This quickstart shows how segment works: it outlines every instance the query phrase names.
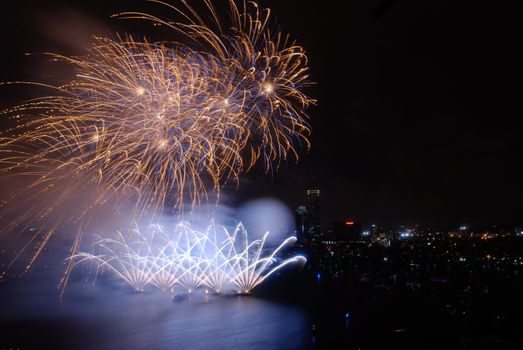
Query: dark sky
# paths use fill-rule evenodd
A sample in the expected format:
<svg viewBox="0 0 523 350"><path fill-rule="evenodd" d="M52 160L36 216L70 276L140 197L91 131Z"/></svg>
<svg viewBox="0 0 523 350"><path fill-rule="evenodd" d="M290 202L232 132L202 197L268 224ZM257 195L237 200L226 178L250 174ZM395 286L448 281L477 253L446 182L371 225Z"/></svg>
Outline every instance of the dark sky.
<svg viewBox="0 0 523 350"><path fill-rule="evenodd" d="M335 219L352 217L365 223L396 224L480 224L523 224L522 150L520 119L523 114L519 102L521 56L517 54L521 41L517 24L521 22L514 5L507 1L486 2L449 0L363 0L357 1L269 0L261 2L272 8L284 30L291 33L306 49L311 59L312 75L317 84L310 92L320 103L310 111L314 128L313 150L297 165L290 164L272 177L253 172L245 178L236 195L243 200L268 195L280 198L293 208L299 204L310 179L316 177L322 192L322 212L325 225ZM144 8L141 0L125 1L54 1L20 0L3 5L1 27L2 53L0 71L0 81L35 80L45 77L46 67L39 58L24 58L23 52L50 51L64 53L77 53L92 32L110 35L116 31L145 32L154 39L154 29L108 18L111 14L123 10ZM4 108L29 95L26 90L1 87L0 102Z"/></svg>

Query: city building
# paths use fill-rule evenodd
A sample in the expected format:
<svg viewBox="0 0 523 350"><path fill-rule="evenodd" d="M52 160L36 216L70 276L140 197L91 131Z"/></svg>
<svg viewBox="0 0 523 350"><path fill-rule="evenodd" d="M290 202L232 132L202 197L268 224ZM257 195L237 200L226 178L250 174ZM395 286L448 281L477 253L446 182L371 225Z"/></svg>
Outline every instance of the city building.
<svg viewBox="0 0 523 350"><path fill-rule="evenodd" d="M305 192L305 204L299 206L296 211L296 234L301 244L305 244L319 243L323 235L321 225L321 213L320 204L321 192L316 183L309 185Z"/></svg>
<svg viewBox="0 0 523 350"><path fill-rule="evenodd" d="M355 242L365 240L365 237L362 236L362 229L361 224L352 219L348 219L341 221L335 221L333 224L333 230L332 228L333 235L333 239L338 242Z"/></svg>

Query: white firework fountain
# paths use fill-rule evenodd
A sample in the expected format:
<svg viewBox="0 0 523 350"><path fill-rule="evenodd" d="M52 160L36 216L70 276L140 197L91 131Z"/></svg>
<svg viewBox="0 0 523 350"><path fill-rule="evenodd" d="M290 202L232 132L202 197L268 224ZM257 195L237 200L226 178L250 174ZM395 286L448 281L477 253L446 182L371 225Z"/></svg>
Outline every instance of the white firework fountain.
<svg viewBox="0 0 523 350"><path fill-rule="evenodd" d="M234 292L240 294L250 294L253 289L277 271L290 264L306 264L306 259L302 256L295 256L283 260L277 258L277 254L297 241L295 237L288 238L273 250L268 252L264 248L269 232L260 239L249 242L247 231L242 224L237 225L232 235L225 227L211 223L205 232L193 230L188 223L180 223L171 232L159 225L151 225L144 234L137 227L127 234L117 233L114 239L100 239L93 244L93 253L82 252L71 257L78 264L85 262L92 262L96 264L97 274L109 270L137 291L142 291L148 285L164 290L174 291L178 286L190 293L198 288L205 288L206 292L210 290L216 293Z"/></svg>

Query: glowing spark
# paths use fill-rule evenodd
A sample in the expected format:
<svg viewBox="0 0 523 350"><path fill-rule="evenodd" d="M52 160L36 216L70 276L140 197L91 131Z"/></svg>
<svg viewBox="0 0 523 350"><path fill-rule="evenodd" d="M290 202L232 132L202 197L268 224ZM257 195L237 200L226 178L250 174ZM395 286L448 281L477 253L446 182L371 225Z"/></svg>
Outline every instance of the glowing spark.
<svg viewBox="0 0 523 350"><path fill-rule="evenodd" d="M270 94L274 92L274 85L270 83L265 83L263 86L264 91L266 94Z"/></svg>
<svg viewBox="0 0 523 350"><path fill-rule="evenodd" d="M116 239L101 239L93 245L101 254L80 253L70 257L75 263L94 262L97 266L97 271L108 270L138 291L143 291L146 285L151 285L164 290L174 290L175 285L182 286L189 293L202 286L207 295L209 289L217 293L227 290L234 291L240 294L250 294L253 289L277 271L290 264L304 264L307 260L301 256L295 256L282 261L276 260L276 255L287 246L295 242L296 238L292 237L286 240L268 255L261 256L268 233L264 235L262 239L249 242L247 232L240 223L231 235L225 227L211 224L205 232L194 231L188 224L179 224L174 231L170 232L158 225L151 226L148 232L143 234L136 229L127 234L118 233Z"/></svg>
<svg viewBox="0 0 523 350"><path fill-rule="evenodd" d="M77 252L84 232L98 209L109 204L116 213L128 207L134 220L146 219L150 222L167 211L183 216L185 202L193 208L207 199L207 189L218 193L228 180L239 181L240 176L261 160L267 170L277 169L290 158L297 160L302 148L309 149L310 130L306 109L315 102L303 92L309 83L307 58L303 49L281 33L274 32L269 10L260 8L255 1L228 1L228 11L219 11L207 0L203 0L209 16L202 16L183 0L179 8L161 1L155 1L180 18L168 22L151 14L134 12L121 13L115 17L146 20L173 30L178 40L158 42L138 41L130 36L95 39L83 57L71 57L50 54L52 59L69 64L75 71L74 77L58 86L34 83L52 88L54 94L29 101L0 113L18 124L0 135L0 181L15 177L27 179L28 183L21 192L7 194L0 210L0 217L15 217L0 233L22 231L35 221L39 221L40 229L34 232L26 248L35 248L30 267L54 233L67 224L76 224L73 253ZM74 201L80 193L87 193L81 204ZM231 18L219 18L218 13L229 13ZM19 252L11 264L23 254Z"/></svg>

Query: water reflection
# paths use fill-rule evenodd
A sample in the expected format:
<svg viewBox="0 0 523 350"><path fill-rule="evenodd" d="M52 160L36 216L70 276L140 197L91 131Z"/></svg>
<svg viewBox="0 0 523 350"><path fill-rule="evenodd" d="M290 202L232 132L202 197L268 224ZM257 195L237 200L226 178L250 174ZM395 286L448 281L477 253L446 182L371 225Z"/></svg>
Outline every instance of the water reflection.
<svg viewBox="0 0 523 350"><path fill-rule="evenodd" d="M143 293L126 292L119 288L102 282L95 286L79 283L70 286L63 300L58 300L56 290L34 282L30 285L20 280L13 283L0 285L1 307L0 324L3 334L0 347L29 348L43 344L47 347L85 349L275 349L296 349L309 347L311 343L310 324L306 314L301 308L254 297L231 296L227 297L204 293L180 294L174 296L170 293L151 291Z"/></svg>

